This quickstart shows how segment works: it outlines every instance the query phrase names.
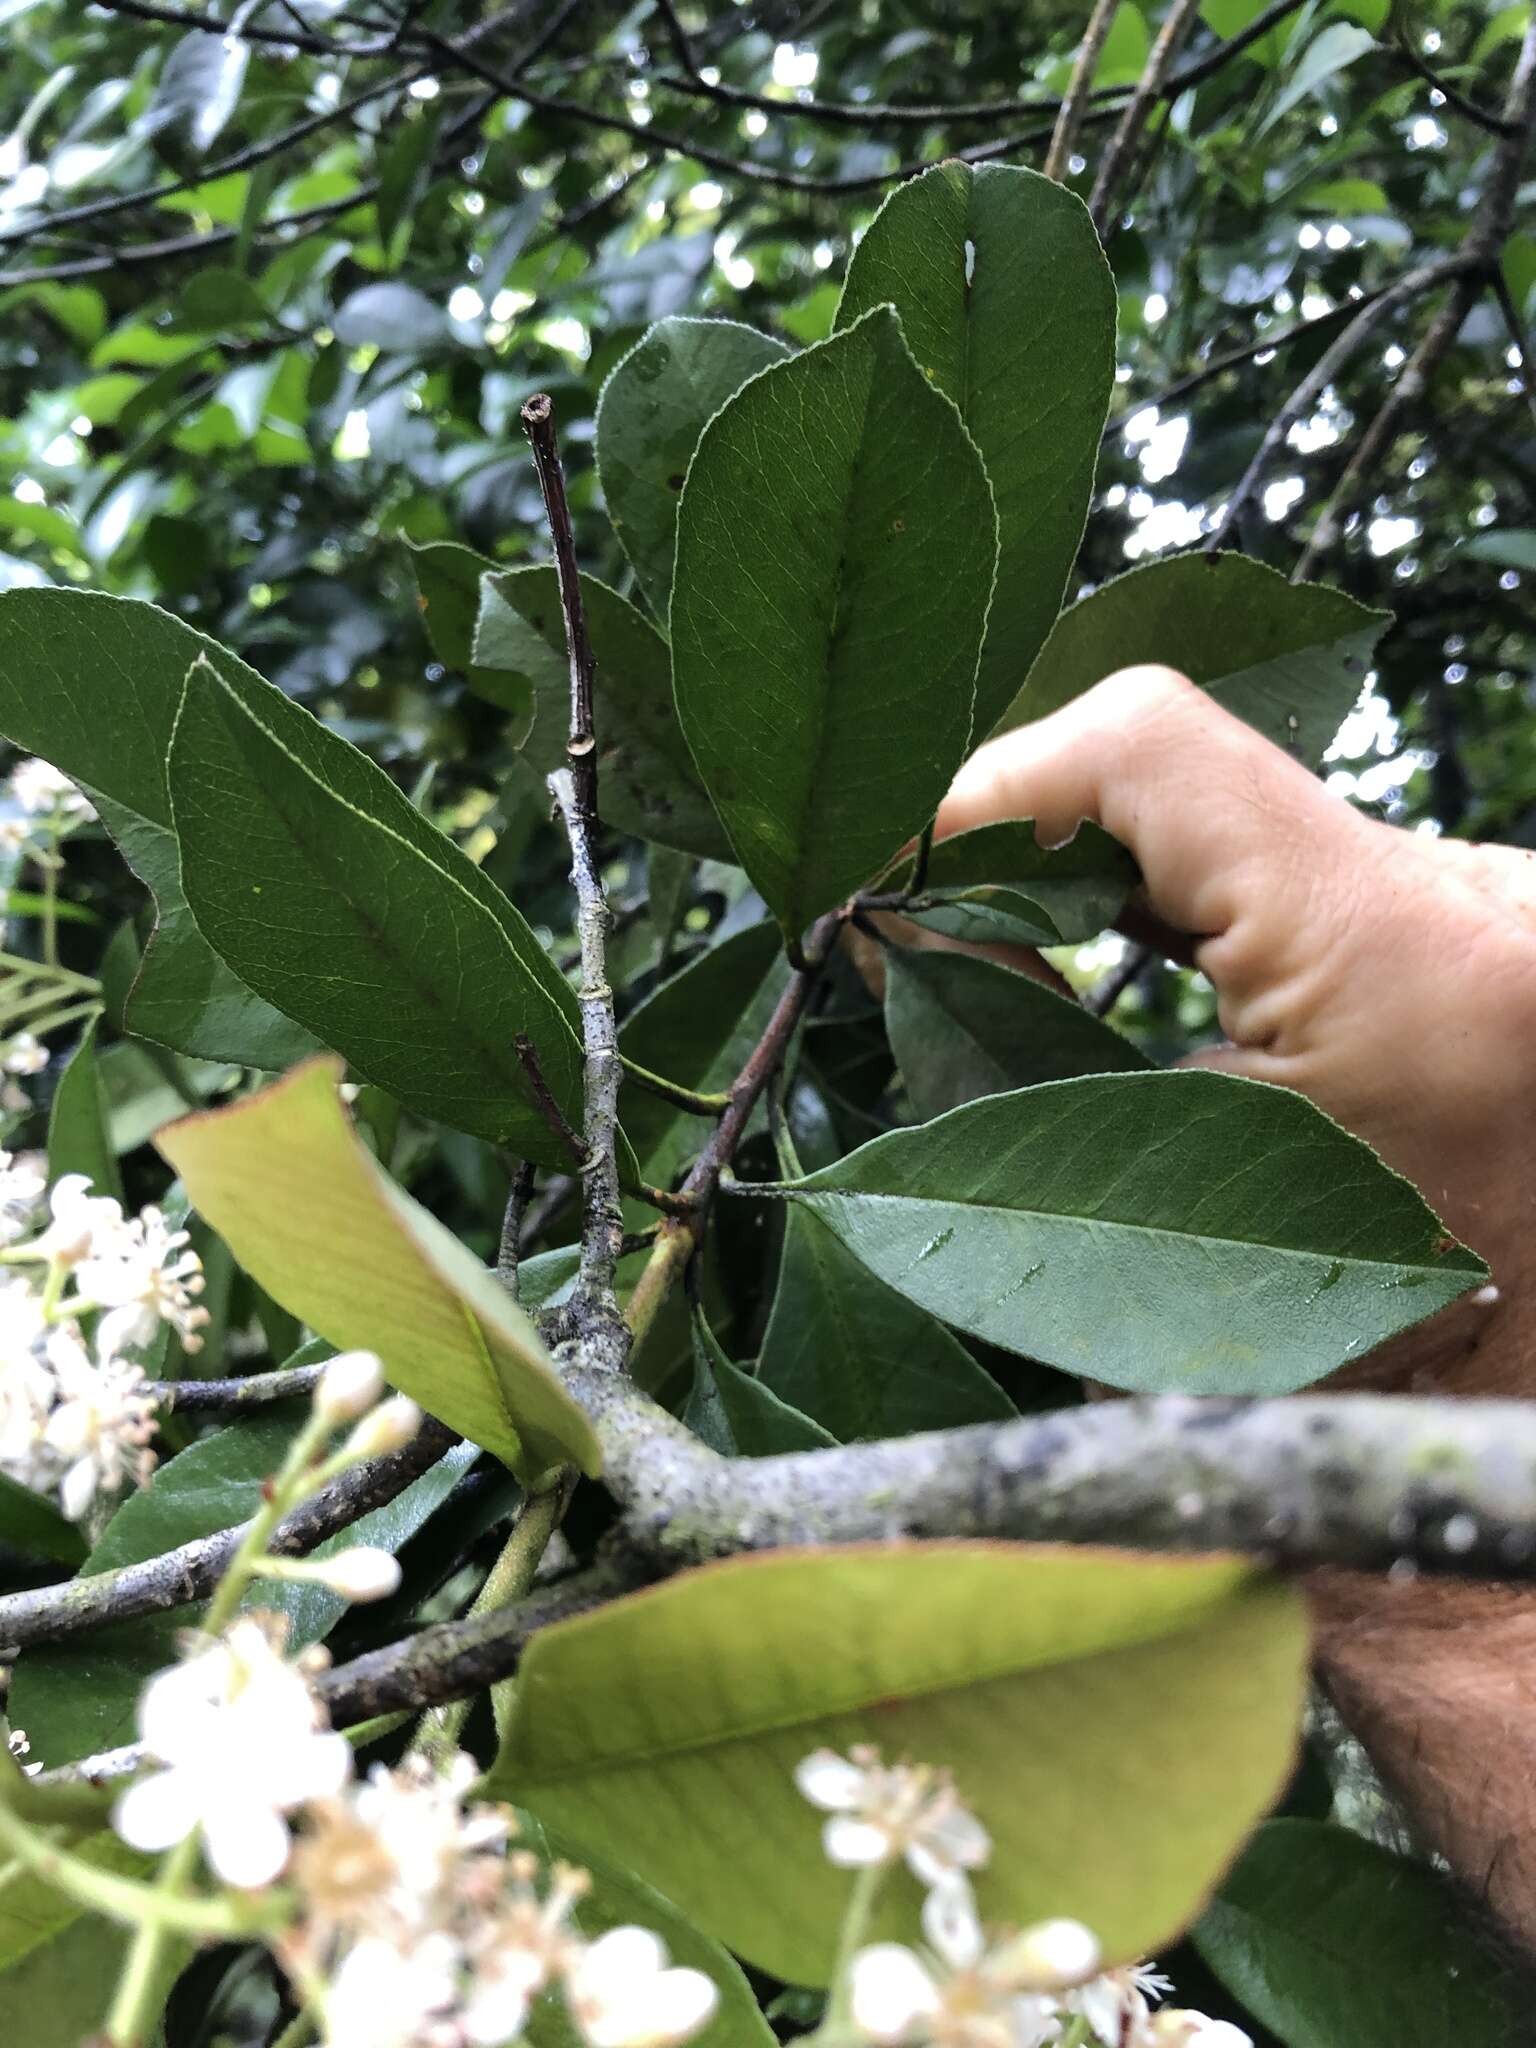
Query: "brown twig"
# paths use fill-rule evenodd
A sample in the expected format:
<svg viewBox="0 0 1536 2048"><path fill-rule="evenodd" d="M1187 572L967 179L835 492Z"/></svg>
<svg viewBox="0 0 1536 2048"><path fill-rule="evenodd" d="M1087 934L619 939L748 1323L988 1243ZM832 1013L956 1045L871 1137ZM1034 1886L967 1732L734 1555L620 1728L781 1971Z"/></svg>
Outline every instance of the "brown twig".
<svg viewBox="0 0 1536 2048"><path fill-rule="evenodd" d="M1165 94L1165 86L1173 60L1197 18L1200 0L1173 0L1151 49L1142 75L1099 164L1088 207L1101 239L1112 231L1117 190L1133 164L1152 113Z"/></svg>
<svg viewBox="0 0 1536 2048"><path fill-rule="evenodd" d="M1119 6L1119 0L1095 0L1075 57L1073 68L1042 167L1043 175L1061 181L1066 175L1101 53Z"/></svg>
<svg viewBox="0 0 1536 2048"><path fill-rule="evenodd" d="M145 1382L142 1392L166 1410L182 1414L238 1410L275 1404L290 1399L307 1398L326 1367L323 1363L299 1367L290 1367L242 1377Z"/></svg>
<svg viewBox="0 0 1536 2048"><path fill-rule="evenodd" d="M574 1162L579 1170L585 1167L587 1152L580 1135L571 1124L550 1089L541 1067L534 1042L525 1032L514 1036L514 1052L527 1078L537 1106L553 1135L570 1150Z"/></svg>
<svg viewBox="0 0 1536 2048"><path fill-rule="evenodd" d="M499 1280L515 1298L518 1287L518 1269L523 1230L534 1181L534 1172L531 1163L524 1161L517 1163L513 1172L499 1240L496 1271Z"/></svg>

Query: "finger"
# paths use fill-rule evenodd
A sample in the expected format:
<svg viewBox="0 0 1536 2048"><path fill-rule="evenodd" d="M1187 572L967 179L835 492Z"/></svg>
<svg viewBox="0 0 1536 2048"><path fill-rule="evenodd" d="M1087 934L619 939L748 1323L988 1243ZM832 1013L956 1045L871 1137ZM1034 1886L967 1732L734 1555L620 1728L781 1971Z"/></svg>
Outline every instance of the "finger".
<svg viewBox="0 0 1536 2048"><path fill-rule="evenodd" d="M1264 891L1278 912L1298 913L1313 875L1346 858L1365 822L1294 760L1171 669L1149 665L1120 670L1047 718L997 737L982 747L960 772L937 817L940 838L998 819L1033 817L1042 844L1063 844L1084 820L1100 824L1137 857L1154 915L1179 929L1208 939L1228 934Z"/></svg>

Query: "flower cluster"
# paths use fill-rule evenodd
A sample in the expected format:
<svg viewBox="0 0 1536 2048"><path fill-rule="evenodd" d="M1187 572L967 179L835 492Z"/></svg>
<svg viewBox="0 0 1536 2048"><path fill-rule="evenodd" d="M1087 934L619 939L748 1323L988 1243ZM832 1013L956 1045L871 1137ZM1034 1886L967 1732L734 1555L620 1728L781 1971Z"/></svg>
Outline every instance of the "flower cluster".
<svg viewBox="0 0 1536 2048"><path fill-rule="evenodd" d="M163 1324L174 1328L190 1351L198 1348L207 1313L195 1300L203 1286L201 1267L184 1231L172 1229L154 1207L128 1218L114 1199L95 1194L83 1175L63 1175L48 1198L46 1222L36 1227L45 1181L33 1164L0 1152L0 1472L38 1492L56 1492L66 1517L81 1519L97 1497L147 1477L156 1410L144 1390L144 1370L127 1355L149 1344Z"/></svg>
<svg viewBox="0 0 1536 2048"><path fill-rule="evenodd" d="M1073 1920L1046 1921L1023 1930L988 1934L980 1919L969 1879L990 1857L990 1840L980 1822L961 1805L948 1774L925 1765L885 1764L873 1749L860 1747L845 1757L824 1749L804 1759L795 1775L801 1793L831 1816L822 1833L827 1856L839 1867L876 1871L902 1860L928 1889L922 1915L924 1949L884 1942L860 1948L852 1957L846 1989L847 2018L859 2038L894 2048L1042 2048L1087 2037L1107 2048L1252 2048L1242 2029L1189 2010L1153 2007L1171 1985L1147 1964L1101 1972L1099 1944L1089 1929Z"/></svg>
<svg viewBox="0 0 1536 2048"><path fill-rule="evenodd" d="M317 1804L293 1860L293 1877L305 1914L285 1953L298 1982L321 1982L327 2048L494 2048L520 2038L536 1997L557 1989L579 2036L593 2048L658 2048L688 2039L712 2015L718 1994L710 1978L695 1970L670 1966L660 1938L638 1926L616 1928L588 1942L572 1918L591 1883L583 1871L558 1863L546 1871L530 1851L508 1847L513 1821L503 1809L462 1804L478 1767L461 1754L441 1772L417 1755L391 1771L378 1767L339 1797Z"/></svg>
<svg viewBox="0 0 1536 2048"><path fill-rule="evenodd" d="M22 847L50 830L96 817L95 808L71 780L45 761L28 757L19 762L9 777L9 794L20 815L11 815L0 829L0 843Z"/></svg>

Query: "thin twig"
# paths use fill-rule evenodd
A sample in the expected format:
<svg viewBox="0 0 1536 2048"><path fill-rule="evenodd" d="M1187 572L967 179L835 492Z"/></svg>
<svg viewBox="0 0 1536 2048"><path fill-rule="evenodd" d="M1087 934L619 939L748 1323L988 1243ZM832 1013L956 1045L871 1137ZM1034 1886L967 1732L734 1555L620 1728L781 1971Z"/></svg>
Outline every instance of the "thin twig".
<svg viewBox="0 0 1536 2048"><path fill-rule="evenodd" d="M1141 975L1156 956L1152 948L1145 945L1130 944L1123 958L1082 999L1082 1005L1092 1016L1103 1019L1112 1011L1122 996Z"/></svg>
<svg viewBox="0 0 1536 2048"><path fill-rule="evenodd" d="M617 1333L621 1330L613 1281L624 1234L617 1156L618 1096L622 1075L612 990L607 980L606 943L609 915L598 859L598 772L593 687L595 665L586 620L572 524L556 436L552 400L539 393L524 404L521 417L532 451L552 537L569 660L570 717L566 767L549 776L549 786L563 819L571 850L582 971L578 996L583 1032L585 1097L585 1213L577 1293Z"/></svg>
<svg viewBox="0 0 1536 2048"><path fill-rule="evenodd" d="M1495 265L1491 272L1489 282L1519 360L1518 365L1527 404L1536 422L1536 382L1533 378L1533 362L1531 346L1522 318L1501 265Z"/></svg>
<svg viewBox="0 0 1536 2048"><path fill-rule="evenodd" d="M515 1054L526 1075L537 1105L553 1135L568 1148L578 1169L584 1168L587 1152L580 1135L571 1124L550 1089L538 1058L536 1046L528 1034L519 1032L515 1035L513 1043Z"/></svg>
<svg viewBox="0 0 1536 2048"><path fill-rule="evenodd" d="M1173 0L1151 49L1142 75L1101 160L1092 189L1088 208L1101 238L1107 237L1115 224L1113 220L1117 191L1138 154L1142 136L1156 106L1165 95L1165 86L1173 60L1197 17L1201 0Z"/></svg>
<svg viewBox="0 0 1536 2048"><path fill-rule="evenodd" d="M1388 54L1431 86L1451 108L1489 133L1500 136L1508 136L1515 131L1507 119L1480 106L1442 76L1403 40L1387 46Z"/></svg>
<svg viewBox="0 0 1536 2048"><path fill-rule="evenodd" d="M1119 0L1095 0L1075 58L1073 68L1042 167L1044 176L1061 181L1067 173L1101 53L1119 6Z"/></svg>
<svg viewBox="0 0 1536 2048"><path fill-rule="evenodd" d="M58 1640L145 1613L165 1611L205 1598L218 1582L249 1525L242 1525L184 1544L157 1557L48 1587L31 1589L0 1597L0 1641L8 1655L33 1642ZM460 1439L431 1417L413 1441L402 1450L352 1468L325 1487L279 1526L270 1546L275 1555L301 1555L374 1508L392 1501Z"/></svg>
<svg viewBox="0 0 1536 2048"><path fill-rule="evenodd" d="M518 1269L523 1230L534 1181L533 1166L528 1162L518 1162L513 1172L499 1242L496 1272L503 1286L516 1298L518 1290Z"/></svg>
<svg viewBox="0 0 1536 2048"><path fill-rule="evenodd" d="M163 1408L181 1414L236 1411L307 1397L325 1369L324 1363L298 1367L292 1367L241 1377L146 1382L141 1391Z"/></svg>

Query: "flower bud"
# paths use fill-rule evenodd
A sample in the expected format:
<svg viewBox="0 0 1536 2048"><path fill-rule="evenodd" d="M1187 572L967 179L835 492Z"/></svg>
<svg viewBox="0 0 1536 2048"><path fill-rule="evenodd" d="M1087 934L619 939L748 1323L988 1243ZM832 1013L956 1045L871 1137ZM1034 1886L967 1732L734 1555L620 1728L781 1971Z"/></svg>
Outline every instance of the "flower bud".
<svg viewBox="0 0 1536 2048"><path fill-rule="evenodd" d="M373 1352L358 1350L338 1354L325 1365L313 1391L315 1413L330 1425L355 1420L378 1402L384 1391L382 1363Z"/></svg>
<svg viewBox="0 0 1536 2048"><path fill-rule="evenodd" d="M391 1553L377 1546L360 1545L318 1562L317 1579L351 1602L360 1603L388 1597L399 1588L402 1576L400 1564Z"/></svg>
<svg viewBox="0 0 1536 2048"><path fill-rule="evenodd" d="M415 1402L403 1395L395 1395L364 1416L350 1436L344 1448L344 1454L351 1462L372 1459L401 1449L415 1437L422 1425L422 1412Z"/></svg>
<svg viewBox="0 0 1536 2048"><path fill-rule="evenodd" d="M1007 1947L1008 1966L1019 1982L1027 1982L1043 1990L1062 1988L1084 1982L1098 1970L1101 1954L1100 1943L1089 1928L1074 1920L1062 1918L1043 1921L1025 1929Z"/></svg>

